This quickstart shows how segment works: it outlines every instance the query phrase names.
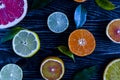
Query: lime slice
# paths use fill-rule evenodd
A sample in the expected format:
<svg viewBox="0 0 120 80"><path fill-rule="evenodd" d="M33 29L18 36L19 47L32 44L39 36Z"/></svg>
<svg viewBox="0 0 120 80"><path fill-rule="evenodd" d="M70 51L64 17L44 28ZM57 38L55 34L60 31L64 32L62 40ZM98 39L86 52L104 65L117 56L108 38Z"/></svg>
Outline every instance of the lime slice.
<svg viewBox="0 0 120 80"><path fill-rule="evenodd" d="M40 48L40 40L37 34L34 32L27 30L22 30L18 32L13 39L12 43L14 52L18 55L22 57L32 57Z"/></svg>
<svg viewBox="0 0 120 80"><path fill-rule="evenodd" d="M0 80L22 80L23 76L23 71L22 70L18 65L14 64L8 64L6 65L1 69L0 74Z"/></svg>
<svg viewBox="0 0 120 80"><path fill-rule="evenodd" d="M51 14L48 18L47 23L50 30L55 33L62 33L63 32L68 28L69 22L67 17L64 13L60 12L55 12Z"/></svg>
<svg viewBox="0 0 120 80"><path fill-rule="evenodd" d="M114 60L111 62L109 64L106 68L104 73L103 80L120 80L120 59L115 59L117 60Z"/></svg>

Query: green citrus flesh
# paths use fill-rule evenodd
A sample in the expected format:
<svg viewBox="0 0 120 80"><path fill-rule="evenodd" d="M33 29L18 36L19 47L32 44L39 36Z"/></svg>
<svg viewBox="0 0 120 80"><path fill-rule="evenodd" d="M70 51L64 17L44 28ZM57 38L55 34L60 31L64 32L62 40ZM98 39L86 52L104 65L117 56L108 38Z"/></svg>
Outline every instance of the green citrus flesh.
<svg viewBox="0 0 120 80"><path fill-rule="evenodd" d="M55 12L51 14L48 18L47 23L50 30L55 33L62 33L63 32L68 28L69 22L67 17L64 13L60 12Z"/></svg>
<svg viewBox="0 0 120 80"><path fill-rule="evenodd" d="M22 80L23 76L23 71L22 70L18 65L14 64L8 64L6 65L1 69L0 74L0 80Z"/></svg>
<svg viewBox="0 0 120 80"><path fill-rule="evenodd" d="M22 57L31 57L35 54L37 53L37 52L40 48L40 40L37 34L34 32L27 30L21 30L21 31L17 33L13 39L12 46L13 44L13 49L16 54Z"/></svg>
<svg viewBox="0 0 120 80"><path fill-rule="evenodd" d="M117 60L112 61L107 67L105 70L104 75L104 80L120 80L120 59L115 59Z"/></svg>

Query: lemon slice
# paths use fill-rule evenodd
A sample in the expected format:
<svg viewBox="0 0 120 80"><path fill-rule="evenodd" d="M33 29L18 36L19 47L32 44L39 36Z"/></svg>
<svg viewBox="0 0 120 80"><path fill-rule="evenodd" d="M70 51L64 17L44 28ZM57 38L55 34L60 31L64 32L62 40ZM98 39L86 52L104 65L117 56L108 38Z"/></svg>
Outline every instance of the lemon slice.
<svg viewBox="0 0 120 80"><path fill-rule="evenodd" d="M64 70L65 72L64 68L64 64L62 60L60 58L56 57L49 57L47 58L43 61L41 65L40 70L42 77L46 80L60 80L64 74Z"/></svg>
<svg viewBox="0 0 120 80"><path fill-rule="evenodd" d="M36 53L40 48L40 40L37 34L34 32L27 30L22 30L18 32L14 37L12 43L14 52L18 55L22 57L32 57L35 53L36 55Z"/></svg>
<svg viewBox="0 0 120 80"><path fill-rule="evenodd" d="M1 69L0 74L0 80L22 80L23 76L23 71L22 70L18 65L14 64L8 64L6 65Z"/></svg>
<svg viewBox="0 0 120 80"><path fill-rule="evenodd" d="M104 72L103 80L120 80L120 59L115 59L117 60L113 60L113 61L109 63Z"/></svg>

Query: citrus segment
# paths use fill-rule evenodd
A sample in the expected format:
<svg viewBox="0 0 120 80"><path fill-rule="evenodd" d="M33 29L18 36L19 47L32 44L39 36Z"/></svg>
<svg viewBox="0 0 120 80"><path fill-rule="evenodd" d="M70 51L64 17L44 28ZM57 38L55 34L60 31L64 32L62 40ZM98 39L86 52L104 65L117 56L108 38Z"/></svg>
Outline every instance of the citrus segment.
<svg viewBox="0 0 120 80"><path fill-rule="evenodd" d="M94 36L93 37L92 32L91 34L88 30L84 29L80 29L73 31L70 35L68 41L68 45L71 52L78 56L86 56L90 54L94 51L96 44L96 42Z"/></svg>
<svg viewBox="0 0 120 80"><path fill-rule="evenodd" d="M67 17L64 13L60 12L55 12L53 13L49 16L47 21L48 27L52 32L57 33L62 33L63 32L68 28L69 22Z"/></svg>
<svg viewBox="0 0 120 80"><path fill-rule="evenodd" d="M110 40L111 40L116 43L120 43L120 19L114 19L116 20L112 20L107 26L106 33Z"/></svg>
<svg viewBox="0 0 120 80"><path fill-rule="evenodd" d="M115 59L117 60L113 60L113 61L109 63L104 72L103 80L120 80L120 59Z"/></svg>
<svg viewBox="0 0 120 80"><path fill-rule="evenodd" d="M8 64L6 65L1 69L0 74L0 80L22 80L23 76L23 71L22 70L18 65L14 64Z"/></svg>
<svg viewBox="0 0 120 80"><path fill-rule="evenodd" d="M11 27L15 25L21 21L25 16L27 12L27 0L1 0L0 3L0 16L1 14L0 19L0 29Z"/></svg>
<svg viewBox="0 0 120 80"><path fill-rule="evenodd" d="M64 73L64 64L62 60L60 58L56 57L49 57L45 59L42 63L40 69L41 74L44 79L49 80L60 80L62 77Z"/></svg>
<svg viewBox="0 0 120 80"><path fill-rule="evenodd" d="M76 2L85 2L87 0L73 0Z"/></svg>
<svg viewBox="0 0 120 80"><path fill-rule="evenodd" d="M13 45L13 49L16 54L22 57L30 57L34 55L40 48L40 41L38 35L34 32L27 30L21 30L21 31L17 33L13 39L12 43Z"/></svg>

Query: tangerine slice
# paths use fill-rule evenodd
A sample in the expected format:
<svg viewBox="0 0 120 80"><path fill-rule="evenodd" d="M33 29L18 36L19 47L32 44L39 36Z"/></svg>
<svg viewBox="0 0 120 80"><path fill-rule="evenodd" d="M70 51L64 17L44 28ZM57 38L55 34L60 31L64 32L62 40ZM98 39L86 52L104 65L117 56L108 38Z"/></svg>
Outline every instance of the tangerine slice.
<svg viewBox="0 0 120 80"><path fill-rule="evenodd" d="M89 55L94 51L96 44L96 42L94 36L93 37L92 33L85 29L80 29L73 31L70 35L68 40L68 44L70 51L74 54L78 56L82 56L80 57Z"/></svg>

